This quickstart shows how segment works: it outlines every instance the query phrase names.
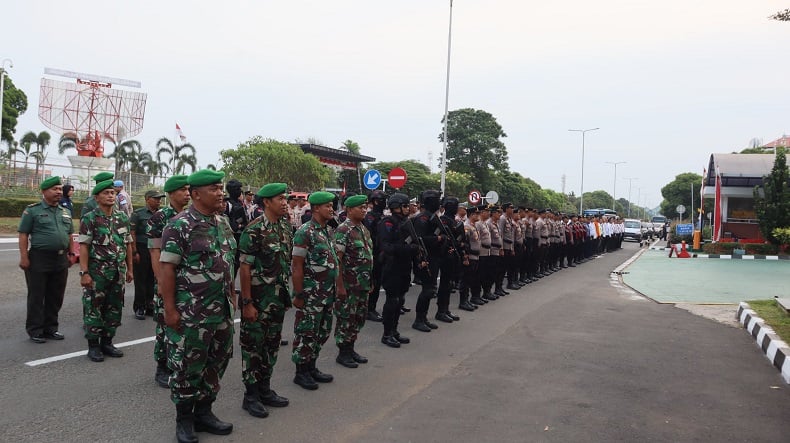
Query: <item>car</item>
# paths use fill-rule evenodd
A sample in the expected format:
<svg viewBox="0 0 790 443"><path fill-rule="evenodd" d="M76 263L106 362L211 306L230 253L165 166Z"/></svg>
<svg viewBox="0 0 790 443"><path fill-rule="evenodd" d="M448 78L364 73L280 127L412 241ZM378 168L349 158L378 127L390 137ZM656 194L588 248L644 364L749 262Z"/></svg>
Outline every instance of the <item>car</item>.
<svg viewBox="0 0 790 443"><path fill-rule="evenodd" d="M642 224L640 220L636 219L630 219L626 218L624 221L624 236L623 240L633 240L641 243L643 236Z"/></svg>

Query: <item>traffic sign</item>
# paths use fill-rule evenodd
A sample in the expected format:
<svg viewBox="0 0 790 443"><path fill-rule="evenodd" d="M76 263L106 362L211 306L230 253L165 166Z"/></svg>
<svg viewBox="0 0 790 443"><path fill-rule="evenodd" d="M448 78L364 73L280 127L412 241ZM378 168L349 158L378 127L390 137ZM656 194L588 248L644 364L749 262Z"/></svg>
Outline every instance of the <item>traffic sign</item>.
<svg viewBox="0 0 790 443"><path fill-rule="evenodd" d="M686 210L685 206L681 204L676 207L676 212L677 212L682 215Z"/></svg>
<svg viewBox="0 0 790 443"><path fill-rule="evenodd" d="M491 204L495 204L498 202L499 198L498 194L494 191L490 191L486 194L485 198L486 202Z"/></svg>
<svg viewBox="0 0 790 443"><path fill-rule="evenodd" d="M405 170L399 167L395 167L389 172L388 177L388 182L389 186L396 188L402 188L405 184L407 180L407 174Z"/></svg>
<svg viewBox="0 0 790 443"><path fill-rule="evenodd" d="M480 191L474 189L469 192L468 197L468 201L470 204L477 205L481 203L482 197Z"/></svg>
<svg viewBox="0 0 790 443"><path fill-rule="evenodd" d="M363 179L364 186L368 189L372 190L377 189L381 182L381 175L379 171L374 169L371 169L366 172Z"/></svg>
<svg viewBox="0 0 790 443"><path fill-rule="evenodd" d="M676 227L676 231L677 235L691 235L693 234L694 226L693 224L677 224Z"/></svg>

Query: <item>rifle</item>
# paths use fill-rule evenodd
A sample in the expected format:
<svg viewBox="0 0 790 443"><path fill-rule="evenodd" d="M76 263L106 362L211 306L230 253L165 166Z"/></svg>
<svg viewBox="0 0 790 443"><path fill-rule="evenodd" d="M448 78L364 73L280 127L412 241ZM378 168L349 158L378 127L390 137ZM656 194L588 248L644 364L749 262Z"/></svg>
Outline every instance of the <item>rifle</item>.
<svg viewBox="0 0 790 443"><path fill-rule="evenodd" d="M418 236L412 222L411 218L406 216L403 224L407 226L409 235L409 237L414 238L417 244L418 248L419 255L422 262L428 262L428 253L427 248L422 238ZM425 271L427 272L429 277L431 276L430 270L428 267L424 267Z"/></svg>
<svg viewBox="0 0 790 443"><path fill-rule="evenodd" d="M449 228L442 222L441 217L437 217L435 213L432 217L435 217L440 225L445 236L450 240L451 246L456 257L460 261L464 261L460 254L459 249L456 243L455 238L449 230Z"/></svg>

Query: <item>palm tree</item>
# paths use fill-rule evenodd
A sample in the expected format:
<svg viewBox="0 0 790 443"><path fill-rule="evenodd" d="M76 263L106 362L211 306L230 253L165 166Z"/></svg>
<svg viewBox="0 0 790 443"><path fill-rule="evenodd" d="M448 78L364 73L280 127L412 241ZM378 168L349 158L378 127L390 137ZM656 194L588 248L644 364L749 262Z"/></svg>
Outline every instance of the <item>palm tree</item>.
<svg viewBox="0 0 790 443"><path fill-rule="evenodd" d="M154 158L150 153L146 152L142 154L140 160L140 165L145 173L152 177L165 175L169 172L170 166L165 162L160 161Z"/></svg>
<svg viewBox="0 0 790 443"><path fill-rule="evenodd" d="M168 162L172 167L173 174L180 174L184 172L186 165L190 166L193 173L196 168L197 161L196 156L196 151L193 145L186 143L179 145L174 145L168 138L164 137L157 141L156 146L157 160L161 162L164 154L169 157Z"/></svg>
<svg viewBox="0 0 790 443"><path fill-rule="evenodd" d="M132 170L132 166L137 163L139 163L139 158L142 151L142 145L137 141L133 139L125 140L115 146L113 152L105 157L108 158L112 158L116 159L115 170L116 177L121 171L128 170Z"/></svg>
<svg viewBox="0 0 790 443"><path fill-rule="evenodd" d="M33 149L32 143L29 140L25 142L24 137L19 146L21 146L19 149L18 147L16 152L24 156L26 180L27 183L28 167L28 162L31 156L32 158L36 152ZM30 184L32 185L32 178Z"/></svg>
<svg viewBox="0 0 790 443"><path fill-rule="evenodd" d="M78 143L78 139L75 133L64 133L59 140L58 147L58 152L61 156L68 150L72 149L77 150Z"/></svg>
<svg viewBox="0 0 790 443"><path fill-rule="evenodd" d="M43 170L43 163L46 158L45 151L51 140L51 136L47 131L43 131L36 135L33 131L29 131L22 136L21 143L35 144L35 155L29 155L36 160L36 170L35 175L38 179L39 169Z"/></svg>

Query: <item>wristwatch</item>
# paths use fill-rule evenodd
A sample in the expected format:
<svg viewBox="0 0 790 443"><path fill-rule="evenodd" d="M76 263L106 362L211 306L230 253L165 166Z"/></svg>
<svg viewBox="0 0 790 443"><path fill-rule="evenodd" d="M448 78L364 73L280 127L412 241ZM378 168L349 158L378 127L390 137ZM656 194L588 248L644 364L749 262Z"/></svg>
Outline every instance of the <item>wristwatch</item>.
<svg viewBox="0 0 790 443"><path fill-rule="evenodd" d="M83 276L88 274L88 271L79 271L79 276Z"/></svg>
<svg viewBox="0 0 790 443"><path fill-rule="evenodd" d="M251 298L242 298L241 301L242 306L245 306L253 302Z"/></svg>

